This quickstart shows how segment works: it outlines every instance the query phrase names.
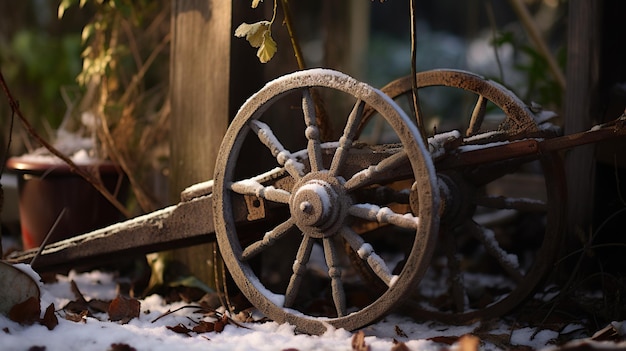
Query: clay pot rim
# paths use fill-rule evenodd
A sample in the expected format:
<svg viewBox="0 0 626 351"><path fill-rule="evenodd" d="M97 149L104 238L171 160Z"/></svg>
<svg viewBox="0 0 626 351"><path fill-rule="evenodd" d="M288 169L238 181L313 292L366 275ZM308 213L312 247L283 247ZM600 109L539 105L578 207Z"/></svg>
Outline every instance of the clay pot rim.
<svg viewBox="0 0 626 351"><path fill-rule="evenodd" d="M43 160L38 160L28 157L17 156L19 157L10 157L6 162L7 170L15 173L32 174L40 174L44 173L51 174L69 174L76 175L70 168L71 167L60 159L50 162ZM89 169L95 167L102 173L123 173L118 164L108 160L95 160L92 162L84 163L86 162L77 163L77 166L82 169Z"/></svg>

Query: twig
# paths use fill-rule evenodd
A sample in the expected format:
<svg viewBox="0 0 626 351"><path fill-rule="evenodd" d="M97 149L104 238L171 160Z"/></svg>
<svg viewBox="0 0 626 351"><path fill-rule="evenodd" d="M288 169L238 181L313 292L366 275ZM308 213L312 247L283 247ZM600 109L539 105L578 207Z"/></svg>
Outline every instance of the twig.
<svg viewBox="0 0 626 351"><path fill-rule="evenodd" d="M485 5L487 11L487 15L490 25L492 31L492 35L494 42L493 49L494 47L494 53L499 72L499 78L502 83L505 82L503 69L499 54L498 47L495 43L497 28L493 7L491 2L486 2Z"/></svg>
<svg viewBox="0 0 626 351"><path fill-rule="evenodd" d="M5 166L7 161L11 143L12 141L12 135L14 123L14 118L15 112L12 110L10 121L8 139L6 150L5 154L2 160L2 165L0 165L0 180L4 172ZM2 214L4 206L4 193L1 182L0 184L0 214ZM0 259L4 258L4 252L2 244L0 239ZM2 230L0 227L0 237L3 235Z"/></svg>
<svg viewBox="0 0 626 351"><path fill-rule="evenodd" d="M291 42L299 69L303 71L306 67L301 48L298 42L292 22L291 17L292 17L288 2L288 0L281 0L281 3L284 15L284 19L285 23Z"/></svg>
<svg viewBox="0 0 626 351"><path fill-rule="evenodd" d="M70 171L77 174L83 178L93 186L97 190L127 218L130 218L130 213L106 188L96 177L80 168L68 157L62 153L40 136L35 130L22 113L17 102L12 95L0 70L0 82L7 98L10 106L12 110L18 117L29 134L39 142L43 146L54 155L64 161L69 167Z"/></svg>
<svg viewBox="0 0 626 351"><path fill-rule="evenodd" d="M510 3L514 10L517 14L523 25L538 50L546 60L552 74L560 88L564 90L566 85L566 80L554 57L548 48L532 18L525 4L520 0L509 0Z"/></svg>
<svg viewBox="0 0 626 351"><path fill-rule="evenodd" d="M64 207L57 217L55 221L44 238L44 240L40 244L38 249L35 255L30 262L30 266L33 267L36 260L41 254L41 253L49 240L52 236L52 234L56 228L66 211L66 207L65 209Z"/></svg>
<svg viewBox="0 0 626 351"><path fill-rule="evenodd" d="M320 130L321 138L323 140L330 140L332 137L332 127L329 121L329 118L323 103L322 98L316 89L309 89L315 107L316 121ZM292 16L289 5L288 0L281 0L281 4L284 16L284 20L294 52L299 69L303 70L307 68L296 33L292 23Z"/></svg>
<svg viewBox="0 0 626 351"><path fill-rule="evenodd" d="M147 72L148 69L154 61L159 53L165 48L170 41L171 37L171 34L167 34L146 60L141 66L138 72L132 77L131 82L120 100L120 104L124 106L128 103L131 95L137 88L139 83L140 83Z"/></svg>
<svg viewBox="0 0 626 351"><path fill-rule="evenodd" d="M417 44L416 29L416 19L415 12L416 0L410 0L411 34L411 64L412 86L412 101L418 129L419 130L423 141L426 142L427 140L426 132L424 124L423 117L420 105L417 84L416 51Z"/></svg>
<svg viewBox="0 0 626 351"><path fill-rule="evenodd" d="M191 305L185 305L173 310L169 310L165 312L150 322L154 323L162 318L179 311L184 309L193 308L198 310L217 313L217 311L207 309L201 306Z"/></svg>
<svg viewBox="0 0 626 351"><path fill-rule="evenodd" d="M3 173L4 173L6 163L8 159L9 152L12 141L12 135L14 124L15 111L12 109L10 120L8 139L7 145L6 148L6 152L4 156L2 161L2 165L0 165L0 177L1 179ZM0 214L2 211L2 202L0 202Z"/></svg>

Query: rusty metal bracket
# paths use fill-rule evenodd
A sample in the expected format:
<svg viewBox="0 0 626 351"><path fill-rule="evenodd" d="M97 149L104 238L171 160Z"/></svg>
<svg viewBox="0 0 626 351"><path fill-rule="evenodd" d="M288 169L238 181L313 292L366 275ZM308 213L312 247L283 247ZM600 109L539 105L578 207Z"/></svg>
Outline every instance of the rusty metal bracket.
<svg viewBox="0 0 626 351"><path fill-rule="evenodd" d="M244 195L246 206L248 212L247 219L249 221L253 221L265 218L266 214L265 207L265 200L259 197L250 195Z"/></svg>

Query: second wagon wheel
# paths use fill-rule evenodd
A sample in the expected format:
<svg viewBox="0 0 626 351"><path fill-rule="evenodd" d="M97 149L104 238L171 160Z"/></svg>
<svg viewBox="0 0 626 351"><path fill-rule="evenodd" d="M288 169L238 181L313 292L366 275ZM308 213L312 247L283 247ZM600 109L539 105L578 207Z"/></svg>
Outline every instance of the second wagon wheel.
<svg viewBox="0 0 626 351"><path fill-rule="evenodd" d="M213 195L214 220L218 244L228 269L239 288L259 310L275 321L293 323L299 331L315 334L321 334L330 326L352 330L370 323L384 315L414 289L426 269L432 253L438 228L438 187L430 157L416 129L403 111L383 93L338 72L321 69L314 69L290 74L269 83L243 105L226 133L217 158ZM413 188L421 205L417 214L398 213L388 207L382 207L359 200L356 195L364 189L371 190L399 175L393 173L403 165L408 165L408 179L416 179ZM366 106L378 112L394 132L400 144L383 147L367 146L355 139ZM339 101L351 105L345 112L338 108L326 113L335 124L343 126L343 132L331 140L322 140L317 123L315 93L326 101ZM276 216L270 226L238 225L235 221L235 213L240 211L241 197L252 197ZM396 228L405 240L393 242L367 242L351 228L353 221L387 224ZM364 299L363 295L369 293L368 288L358 284L359 279L345 253L346 245L384 282L385 288ZM275 277L280 271L265 272L256 259L271 251L272 258L286 261L291 268L287 275ZM394 273L395 258L383 257L389 245L401 245L396 251L404 251L408 242L410 252L402 270ZM281 181L267 182L253 174L283 174ZM292 252L280 243L297 242L297 249ZM258 165L265 156L271 160L269 165Z"/></svg>
<svg viewBox="0 0 626 351"><path fill-rule="evenodd" d="M552 267L563 232L565 196L563 168L559 154L534 155L495 162L480 163L465 167L448 167L437 159L441 154L433 154L436 169L441 182L443 203L438 248L427 273L407 306L416 316L453 323L463 323L485 318L500 316L517 306L533 292ZM499 84L468 72L453 70L433 70L416 74L424 125L441 136L457 140L451 143L457 152L475 150L512 141L524 137L549 135L551 131L540 127L529 108L511 92ZM412 82L409 76L390 83L382 89L412 116L411 91ZM385 137L385 130L376 129L376 113L366 115L370 122L362 126L362 132L377 140ZM432 144L437 143L437 137L429 138Z"/></svg>

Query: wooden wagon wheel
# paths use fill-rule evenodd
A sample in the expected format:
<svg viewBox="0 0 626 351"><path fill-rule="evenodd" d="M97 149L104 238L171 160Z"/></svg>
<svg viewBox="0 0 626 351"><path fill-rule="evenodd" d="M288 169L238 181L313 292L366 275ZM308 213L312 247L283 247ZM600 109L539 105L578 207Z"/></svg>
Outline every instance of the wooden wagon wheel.
<svg viewBox="0 0 626 351"><path fill-rule="evenodd" d="M437 211L439 200L437 181L429 154L416 129L403 111L384 94L339 72L319 69L291 73L269 83L243 105L227 131L218 154L213 191L214 221L218 245L228 269L239 288L258 309L275 321L293 323L299 331L315 334L323 333L329 326L353 330L380 318L413 291L426 269L432 253L439 222ZM355 137L366 106L378 112L395 132L399 142L398 151L359 170L351 170L347 165L354 149L366 150ZM369 190L377 187L398 164L410 162L411 177L416 180L413 189L421 205L416 215L395 212L388 208L360 202L355 195L365 188ZM393 263L382 257L377 243L365 241L350 228L354 220L390 225L410 238L409 254L402 270L392 273ZM243 196L255 197L287 213L277 224L261 231L260 235L247 236L248 231L235 225L233 213L238 211L236 199ZM352 111L331 113L332 120L343 119L343 134L332 142L320 140L311 88L322 94L338 95L342 101L351 101ZM350 261L344 255L345 244L384 282L385 287L375 299L360 303L348 292ZM294 256L279 251L282 259L293 263L289 276L280 277L287 287L274 288L254 263L254 259L280 242L295 239L300 244ZM272 186L239 175L244 153L269 154L274 164L267 169L278 166L284 170L288 181ZM309 302L328 292L331 309L313 309ZM320 248L326 279L315 280L316 251ZM283 127L291 122L287 114L294 111L301 126L285 131ZM291 141L293 135L302 136L303 142ZM291 99L295 96L299 106L294 106Z"/></svg>
<svg viewBox="0 0 626 351"><path fill-rule="evenodd" d="M438 248L427 273L407 306L419 317L453 323L463 323L485 318L500 316L511 310L530 295L552 267L563 232L565 196L563 168L560 156L556 153L514 159L464 168L442 169L436 159L435 164L442 188L443 203ZM540 135L543 131L536 123L532 113L515 95L501 85L468 72L452 70L434 70L416 74L425 125L437 123L437 132L445 132L455 128L465 134L458 149L480 148L479 144L514 140L522 136ZM429 89L438 89L437 95L462 94L455 102L441 102L449 106L460 105L469 98L471 102L467 112L458 112L457 121L433 120L437 110L432 106L442 97L429 96ZM400 103L405 99L405 110L411 115L411 77L405 77L389 84L381 90ZM372 112L364 120L375 118Z"/></svg>

